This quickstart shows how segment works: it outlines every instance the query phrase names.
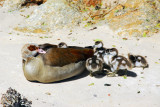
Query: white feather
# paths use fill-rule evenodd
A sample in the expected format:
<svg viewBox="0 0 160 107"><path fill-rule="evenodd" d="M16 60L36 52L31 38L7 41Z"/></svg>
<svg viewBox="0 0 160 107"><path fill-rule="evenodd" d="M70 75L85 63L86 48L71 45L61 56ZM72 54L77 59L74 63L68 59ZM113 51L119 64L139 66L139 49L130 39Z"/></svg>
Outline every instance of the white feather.
<svg viewBox="0 0 160 107"><path fill-rule="evenodd" d="M136 61L135 66L137 67L141 67L142 63L141 65L141 62Z"/></svg>

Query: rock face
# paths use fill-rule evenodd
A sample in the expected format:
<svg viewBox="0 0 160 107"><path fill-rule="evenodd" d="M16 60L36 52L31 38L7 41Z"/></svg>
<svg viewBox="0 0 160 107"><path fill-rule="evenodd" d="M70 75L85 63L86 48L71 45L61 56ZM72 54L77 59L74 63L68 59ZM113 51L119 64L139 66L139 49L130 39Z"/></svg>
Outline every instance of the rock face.
<svg viewBox="0 0 160 107"><path fill-rule="evenodd" d="M82 27L88 27L100 22L107 23L110 27L117 34L121 36L141 36L143 37L150 36L154 33L157 33L160 29L160 1L158 0L17 0L13 1L9 0L5 0L4 5L4 6L17 7L22 6L23 2L27 5L29 2L39 4L44 3L44 4L37 7L32 13L25 21L23 25L19 26L14 29L23 32L44 33L61 28L66 28L73 27L77 25L79 25ZM9 5L6 4L8 3Z"/></svg>
<svg viewBox="0 0 160 107"><path fill-rule="evenodd" d="M157 33L160 29L160 8L160 1L156 0L127 0L127 2L122 5L120 4L115 7L107 16L106 14L106 18L110 27L119 35L126 36L142 36L144 37L152 35L153 33Z"/></svg>
<svg viewBox="0 0 160 107"><path fill-rule="evenodd" d="M10 11L16 10L21 7L21 4L25 1L23 0L3 0L2 3L3 7Z"/></svg>
<svg viewBox="0 0 160 107"><path fill-rule="evenodd" d="M21 94L16 91L15 89L9 88L4 95L3 93L0 101L3 106L4 107L31 107L32 102L27 100L26 98L21 98Z"/></svg>
<svg viewBox="0 0 160 107"><path fill-rule="evenodd" d="M157 33L160 29L160 1L158 0L83 0L83 3L80 5L82 5L80 9L82 12L83 20L82 22L86 21L87 23L86 27L87 26L97 23L103 20L105 20L112 30L116 32L115 33L121 36L141 36L143 37L150 36L154 33Z"/></svg>
<svg viewBox="0 0 160 107"><path fill-rule="evenodd" d="M63 28L78 25L78 24L81 20L81 15L79 11L77 9L70 6L67 4L69 3L64 0L48 0L47 2L42 5L38 6L33 12L26 20L24 24L16 28L15 29L19 31L26 32L41 33L45 33L51 30L56 30L58 28Z"/></svg>

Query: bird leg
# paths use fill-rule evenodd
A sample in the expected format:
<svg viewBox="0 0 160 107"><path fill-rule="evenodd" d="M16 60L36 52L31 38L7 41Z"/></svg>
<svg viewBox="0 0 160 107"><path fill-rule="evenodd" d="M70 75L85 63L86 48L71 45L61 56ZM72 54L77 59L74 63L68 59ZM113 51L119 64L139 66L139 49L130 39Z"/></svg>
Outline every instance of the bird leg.
<svg viewBox="0 0 160 107"><path fill-rule="evenodd" d="M125 75L123 75L127 77L127 71L129 70L125 69L124 72L125 70Z"/></svg>
<svg viewBox="0 0 160 107"><path fill-rule="evenodd" d="M116 77L117 75L118 70L116 70L113 72L108 73L108 77Z"/></svg>

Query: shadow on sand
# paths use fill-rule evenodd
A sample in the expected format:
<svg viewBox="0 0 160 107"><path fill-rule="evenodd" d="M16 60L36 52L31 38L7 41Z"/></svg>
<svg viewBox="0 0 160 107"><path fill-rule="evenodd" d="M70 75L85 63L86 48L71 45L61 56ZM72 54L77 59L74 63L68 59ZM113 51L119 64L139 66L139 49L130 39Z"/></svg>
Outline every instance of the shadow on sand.
<svg viewBox="0 0 160 107"><path fill-rule="evenodd" d="M43 83L45 84L49 84L62 83L76 80L83 78L89 75L89 70L88 72L85 68L84 72L76 76L63 80L55 82L47 83ZM137 77L137 74L135 72L131 71L127 71L127 76L130 77ZM101 72L103 73L94 76L94 77L99 79L104 77L107 76L106 73L106 71ZM119 70L117 74L119 75L117 76L121 76L125 75L125 71L121 70ZM32 81L30 82L41 83L37 81L36 81Z"/></svg>
<svg viewBox="0 0 160 107"><path fill-rule="evenodd" d="M137 74L135 72L131 71L127 71L127 76L130 77L137 77ZM119 75L117 76L121 76L125 75L125 71L123 70L119 70L117 74Z"/></svg>
<svg viewBox="0 0 160 107"><path fill-rule="evenodd" d="M87 71L86 69L83 71L84 72L76 76L63 80L55 82L52 83L59 83L72 81L83 78L89 75L89 71Z"/></svg>
<svg viewBox="0 0 160 107"><path fill-rule="evenodd" d="M85 70L82 74L76 76L63 80L56 82L53 83L60 83L65 82L72 81L83 78L89 75L89 71ZM98 79L105 77L106 75L107 77L106 72L106 71L102 71L100 74L93 76ZM131 71L127 71L127 77L137 77L137 74L135 72ZM121 70L119 70L117 74L119 75L117 76L124 76L125 75L125 71Z"/></svg>

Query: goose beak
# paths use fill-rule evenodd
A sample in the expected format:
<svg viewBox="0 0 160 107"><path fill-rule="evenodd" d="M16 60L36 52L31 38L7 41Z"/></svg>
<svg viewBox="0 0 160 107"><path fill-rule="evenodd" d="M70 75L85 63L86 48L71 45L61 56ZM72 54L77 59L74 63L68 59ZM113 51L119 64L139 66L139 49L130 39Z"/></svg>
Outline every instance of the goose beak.
<svg viewBox="0 0 160 107"><path fill-rule="evenodd" d="M38 49L37 52L40 53L41 53L45 54L47 52L42 49Z"/></svg>

